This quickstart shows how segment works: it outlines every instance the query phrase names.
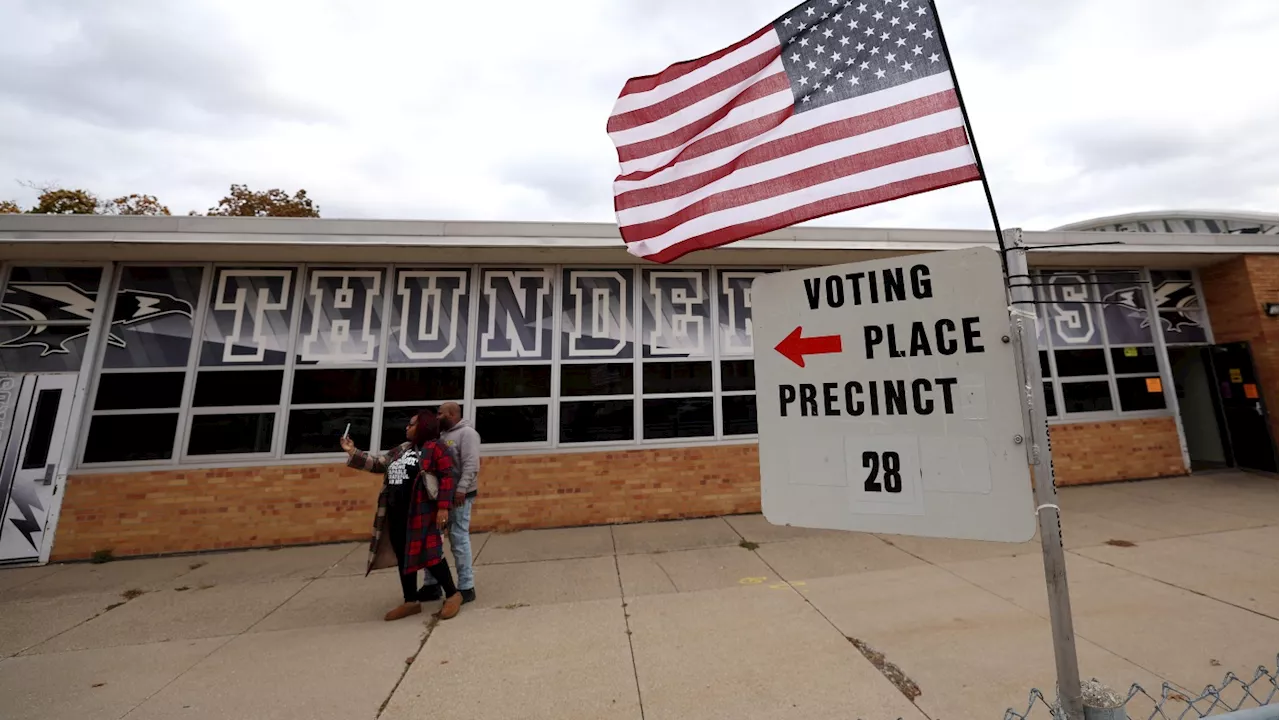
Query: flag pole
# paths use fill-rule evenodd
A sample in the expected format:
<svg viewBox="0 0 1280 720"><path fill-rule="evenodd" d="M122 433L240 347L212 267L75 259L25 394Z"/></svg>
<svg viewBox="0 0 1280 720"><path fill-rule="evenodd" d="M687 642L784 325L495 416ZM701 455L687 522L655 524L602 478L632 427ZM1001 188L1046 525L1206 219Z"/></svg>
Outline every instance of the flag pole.
<svg viewBox="0 0 1280 720"><path fill-rule="evenodd" d="M1025 246L1020 230L1011 230L1012 248L1007 245L964 101L935 0L928 0L973 152L997 237L1019 352L1018 359L1025 408L1024 421L1027 431L1028 459L1031 465L1036 512L1040 532L1058 689L1057 696L1065 720L1083 720L1084 712L1077 654L1056 490L1036 337L1035 293L1030 278Z"/></svg>
<svg viewBox="0 0 1280 720"><path fill-rule="evenodd" d="M927 0L936 23L939 39L952 81L964 124L974 156L990 214L995 230L1000 251L1002 267L1007 279L1008 275L1007 251L1002 232L1003 229L999 219L991 190L962 94L955 67L945 37L940 16L934 0Z"/></svg>

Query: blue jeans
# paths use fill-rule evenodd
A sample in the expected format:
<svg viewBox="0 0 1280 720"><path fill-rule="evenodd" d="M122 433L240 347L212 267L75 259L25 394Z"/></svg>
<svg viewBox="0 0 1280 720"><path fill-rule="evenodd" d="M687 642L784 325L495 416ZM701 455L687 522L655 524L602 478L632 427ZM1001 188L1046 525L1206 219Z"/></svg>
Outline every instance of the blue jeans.
<svg viewBox="0 0 1280 720"><path fill-rule="evenodd" d="M461 591L475 588L470 537L471 514L475 499L473 496L460 505L456 505L450 510L449 539L456 566L458 579L457 586ZM427 574L424 588L436 585L435 579Z"/></svg>

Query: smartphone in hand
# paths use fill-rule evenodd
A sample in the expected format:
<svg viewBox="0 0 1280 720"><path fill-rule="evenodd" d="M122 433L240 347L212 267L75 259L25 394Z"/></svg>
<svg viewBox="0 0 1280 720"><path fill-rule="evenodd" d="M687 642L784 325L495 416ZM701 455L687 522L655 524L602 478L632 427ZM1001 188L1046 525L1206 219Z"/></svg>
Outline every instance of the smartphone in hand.
<svg viewBox="0 0 1280 720"><path fill-rule="evenodd" d="M346 427L342 436L343 439L349 438L350 423L347 423Z"/></svg>

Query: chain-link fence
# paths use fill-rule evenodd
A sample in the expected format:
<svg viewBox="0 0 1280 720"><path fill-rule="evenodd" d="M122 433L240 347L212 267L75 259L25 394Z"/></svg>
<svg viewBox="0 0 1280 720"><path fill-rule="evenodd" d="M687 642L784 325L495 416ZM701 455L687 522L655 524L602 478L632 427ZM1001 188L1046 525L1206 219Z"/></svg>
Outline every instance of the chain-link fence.
<svg viewBox="0 0 1280 720"><path fill-rule="evenodd" d="M1280 673L1280 660L1275 670L1260 665L1250 680L1228 672L1219 686L1209 685L1202 692L1196 693L1164 682L1157 695L1136 683L1129 689L1127 696L1120 695L1125 713L1130 720L1191 720L1234 711L1269 705L1277 700L1277 677ZM1032 689L1024 710L1008 709L1003 720L1023 720L1056 719L1060 717L1055 707L1055 702L1038 689Z"/></svg>

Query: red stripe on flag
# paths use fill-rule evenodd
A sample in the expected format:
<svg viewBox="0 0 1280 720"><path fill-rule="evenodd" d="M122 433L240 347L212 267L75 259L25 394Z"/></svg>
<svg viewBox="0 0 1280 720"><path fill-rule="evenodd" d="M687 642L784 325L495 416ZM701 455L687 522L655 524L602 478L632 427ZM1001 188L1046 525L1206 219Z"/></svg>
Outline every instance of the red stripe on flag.
<svg viewBox="0 0 1280 720"><path fill-rule="evenodd" d="M655 238L693 219L710 213L746 205L816 185L907 160L966 146L969 140L963 128L954 129L923 136L873 150L839 158L756 183L715 193L658 220L624 226L620 228L624 240L628 243Z"/></svg>
<svg viewBox="0 0 1280 720"><path fill-rule="evenodd" d="M713 112L666 135L635 143L618 147L619 162L627 162L677 148L692 140L720 120L737 107L778 92L791 92L789 81L784 71L765 78L743 90L741 93Z"/></svg>
<svg viewBox="0 0 1280 720"><path fill-rule="evenodd" d="M655 104L609 117L607 132L614 132L627 130L660 120L685 108L746 80L760 72L780 56L780 48L773 48L762 53Z"/></svg>
<svg viewBox="0 0 1280 720"><path fill-rule="evenodd" d="M772 25L768 25L752 35L734 44L714 53L692 60L676 63L658 73L646 76L641 76L629 79L624 85L621 96L652 90L661 85L679 78L704 66L746 45L759 38L768 32L774 32Z"/></svg>
<svg viewBox="0 0 1280 720"><path fill-rule="evenodd" d="M622 210L679 197L727 176L741 169L766 162L820 145L877 130L958 107L958 101L954 91L948 90L877 111L830 123L802 132L770 141L745 151L730 162L703 172L656 186L627 191L615 196L615 210Z"/></svg>
<svg viewBox="0 0 1280 720"><path fill-rule="evenodd" d="M893 200L980 179L976 166L969 165L963 167L917 177L866 190L825 199L764 218L723 228L687 239L645 258L660 263L669 263L690 252L716 247L790 226L798 223L849 210Z"/></svg>
<svg viewBox="0 0 1280 720"><path fill-rule="evenodd" d="M635 181L645 179L678 163L696 158L752 139L777 127L794 114L794 105L771 114L757 118L697 140L687 146L669 162L658 168L647 171L637 171L618 177L617 180Z"/></svg>

